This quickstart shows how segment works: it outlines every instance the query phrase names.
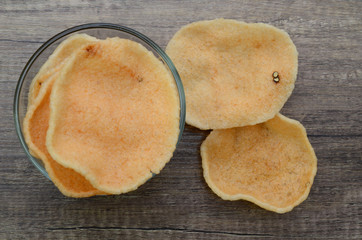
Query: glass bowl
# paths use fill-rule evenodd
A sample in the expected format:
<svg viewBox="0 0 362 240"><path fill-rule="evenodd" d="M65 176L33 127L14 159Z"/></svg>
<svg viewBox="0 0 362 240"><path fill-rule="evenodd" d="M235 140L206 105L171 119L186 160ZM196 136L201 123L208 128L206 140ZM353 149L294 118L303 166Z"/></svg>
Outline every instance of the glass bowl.
<svg viewBox="0 0 362 240"><path fill-rule="evenodd" d="M182 83L178 73L173 63L163 50L153 41L144 35L130 28L114 24L104 23L91 23L73 27L59 33L48 40L34 53L25 66L21 74L16 87L13 107L16 131L20 141L29 159L43 175L50 179L49 176L44 167L42 161L34 157L30 154L29 149L25 141L22 129L22 125L27 109L29 87L34 77L45 62L59 44L68 37L74 34L85 33L99 39L104 39L108 37L118 37L131 40L141 44L154 54L157 58L161 60L171 73L177 85L180 104L180 119L179 126L180 132L178 138L178 143L180 140L184 129L186 108L185 101L185 97Z"/></svg>

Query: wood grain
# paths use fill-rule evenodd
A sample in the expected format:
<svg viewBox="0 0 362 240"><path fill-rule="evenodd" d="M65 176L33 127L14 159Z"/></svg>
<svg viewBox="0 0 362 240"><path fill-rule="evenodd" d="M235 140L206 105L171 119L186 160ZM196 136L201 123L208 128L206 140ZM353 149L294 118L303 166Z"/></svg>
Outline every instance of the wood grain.
<svg viewBox="0 0 362 240"><path fill-rule="evenodd" d="M47 1L3 0L0 4L0 226L0 239L228 239L299 238L362 239L362 51L362 1L205 1L189 1L185 2L161 0L153 1ZM318 171L309 198L291 212L281 215L263 210L245 201L224 201L213 194L203 180L199 147L208 132L187 126L182 139L172 160L163 171L136 191L124 195L83 199L72 199L62 196L54 186L40 174L28 160L19 142L14 129L12 108L15 86L22 69L34 51L45 41L60 31L78 24L93 22L110 22L128 26L144 33L164 48L171 37L182 25L195 21L218 17L230 18L250 22L260 22L269 23L287 31L295 43L299 52L299 73L294 93L284 107L282 113L303 123L306 128L318 159Z"/></svg>

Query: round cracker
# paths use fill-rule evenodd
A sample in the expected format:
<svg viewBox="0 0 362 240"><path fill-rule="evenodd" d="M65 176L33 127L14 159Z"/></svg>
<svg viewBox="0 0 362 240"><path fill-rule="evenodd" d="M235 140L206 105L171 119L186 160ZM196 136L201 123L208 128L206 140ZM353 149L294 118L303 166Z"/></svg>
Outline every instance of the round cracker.
<svg viewBox="0 0 362 240"><path fill-rule="evenodd" d="M287 33L270 25L259 23L249 24L233 20L217 19L216 20L195 22L181 28L173 37L168 44L166 51L175 65L182 79L186 97L186 123L202 129L220 129L252 125L263 122L275 116L279 111L292 93L297 74L298 54L295 46ZM273 75L274 71L278 73L279 82L275 83Z"/></svg>
<svg viewBox="0 0 362 240"><path fill-rule="evenodd" d="M51 96L51 114L47 136L47 148L53 158L60 163L81 173L98 189L111 193L118 194L134 190L155 174L159 172L170 159L175 149L179 133L179 113L180 109L177 89L174 80L160 60L144 47L138 43L126 39L112 38L87 45L69 62L62 72L61 79L55 83Z"/></svg>
<svg viewBox="0 0 362 240"><path fill-rule="evenodd" d="M306 199L312 185L317 168L317 159L313 149L308 140L305 129L299 122L278 114L274 118L264 123L252 126L212 131L201 146L201 154L205 180L211 189L219 196L225 200L236 200L243 199L254 203L268 210L283 213L290 211Z"/></svg>
<svg viewBox="0 0 362 240"><path fill-rule="evenodd" d="M50 108L49 110L50 95L54 81L58 78L59 73L56 73L43 84L43 86L38 93L38 96L28 110L25 119L24 117L23 131L27 144L32 153L43 162L45 168L49 176L53 182L64 195L71 197L89 197L94 195L105 194L95 188L80 174L72 169L64 167L54 160L49 154L45 144L48 127Z"/></svg>
<svg viewBox="0 0 362 240"><path fill-rule="evenodd" d="M28 101L28 107L30 107L39 93L42 85L44 83L48 80L55 74L61 70L64 64L73 53L83 45L93 41L99 40L95 38L86 34L75 34L65 39L67 40L62 41L42 66L39 71L33 79L31 83L29 88Z"/></svg>

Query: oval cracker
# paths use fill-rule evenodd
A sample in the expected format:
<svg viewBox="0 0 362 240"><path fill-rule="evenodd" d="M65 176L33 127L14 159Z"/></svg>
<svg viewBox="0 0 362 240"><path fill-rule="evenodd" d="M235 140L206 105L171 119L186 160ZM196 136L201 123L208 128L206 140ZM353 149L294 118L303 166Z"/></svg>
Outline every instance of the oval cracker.
<svg viewBox="0 0 362 240"><path fill-rule="evenodd" d="M273 119L258 125L212 131L202 144L201 148L202 164L204 172L204 178L211 189L224 200L236 200L243 199L254 203L268 210L283 213L290 211L306 199L310 191L317 168L317 159L313 149L308 140L305 129L299 122L278 114Z"/></svg>
<svg viewBox="0 0 362 240"><path fill-rule="evenodd" d="M181 77L184 87L186 98L186 123L202 129L222 129L257 124L272 118L278 113L293 91L297 74L298 54L295 46L287 33L270 25L259 23L249 24L233 20L217 19L216 20L195 22L181 28L173 37L167 45L166 52L174 63ZM274 72L278 72L278 78L273 77Z"/></svg>
<svg viewBox="0 0 362 240"><path fill-rule="evenodd" d="M51 114L47 136L47 148L54 159L63 165L82 173L96 188L109 193L118 194L134 190L152 176L153 173L157 174L171 158L178 139L179 129L179 116L180 108L176 84L164 65L153 54L140 44L126 39L110 38L83 47L79 53L65 66L60 80L55 83L51 96Z"/></svg>

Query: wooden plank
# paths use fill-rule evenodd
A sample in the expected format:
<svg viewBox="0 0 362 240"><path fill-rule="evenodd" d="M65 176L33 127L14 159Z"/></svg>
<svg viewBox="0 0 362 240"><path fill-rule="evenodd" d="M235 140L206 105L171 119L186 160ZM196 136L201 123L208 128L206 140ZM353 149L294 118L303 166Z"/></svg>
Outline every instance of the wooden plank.
<svg viewBox="0 0 362 240"><path fill-rule="evenodd" d="M0 5L0 203L0 239L106 239L111 238L134 239L226 239L331 238L362 239L362 53L362 1L279 1L275 3L267 1L203 1L184 2L160 0L154 1L46 1L4 0ZM187 126L172 160L161 173L133 192L118 196L96 197L85 199L72 199L62 196L56 188L31 165L20 145L14 129L12 108L14 90L20 73L29 58L42 43L58 32L75 25L90 22L110 22L126 25L144 33L164 48L171 37L183 24L218 17L232 18L249 22L262 22L272 24L287 31L297 46L299 53L299 66L298 79L293 94L282 110L282 114L303 122L318 158L318 171L309 198L291 212L281 215L266 211L246 201L223 201L210 190L203 179L199 151L200 144L209 132Z"/></svg>

